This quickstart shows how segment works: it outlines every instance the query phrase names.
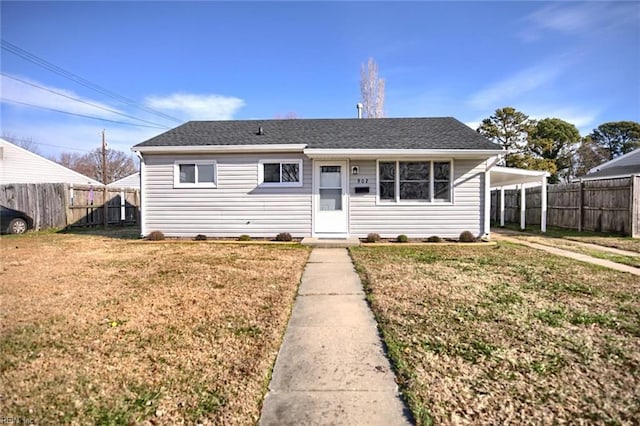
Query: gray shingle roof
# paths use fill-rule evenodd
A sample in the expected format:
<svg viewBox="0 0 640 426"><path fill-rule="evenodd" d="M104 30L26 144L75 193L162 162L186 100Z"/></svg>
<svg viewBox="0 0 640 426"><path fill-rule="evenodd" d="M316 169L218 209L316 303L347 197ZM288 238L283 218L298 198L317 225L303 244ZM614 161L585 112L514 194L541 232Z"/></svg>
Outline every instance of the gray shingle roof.
<svg viewBox="0 0 640 426"><path fill-rule="evenodd" d="M629 176L637 174L640 174L640 164L634 164L636 165L613 166L588 174L583 177L586 179L604 179L609 177L624 176Z"/></svg>
<svg viewBox="0 0 640 426"><path fill-rule="evenodd" d="M313 149L448 149L497 150L502 149L459 121L450 117L440 118L388 118L366 119L308 119L274 120L202 121L191 121L139 144L134 147L231 145L290 144L304 144ZM260 126L265 134L257 135Z"/></svg>

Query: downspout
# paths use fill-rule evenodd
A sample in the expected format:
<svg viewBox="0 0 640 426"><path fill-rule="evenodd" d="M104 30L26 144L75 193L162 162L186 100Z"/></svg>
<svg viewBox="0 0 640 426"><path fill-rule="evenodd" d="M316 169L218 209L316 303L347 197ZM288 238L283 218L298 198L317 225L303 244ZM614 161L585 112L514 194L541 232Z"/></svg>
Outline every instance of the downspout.
<svg viewBox="0 0 640 426"><path fill-rule="evenodd" d="M139 159L140 161L140 205L139 207L140 211L139 215L140 219L140 231L141 237L145 237L147 234L145 213L146 215L146 193L145 189L146 175L146 167L144 158L142 154L138 151L134 151Z"/></svg>

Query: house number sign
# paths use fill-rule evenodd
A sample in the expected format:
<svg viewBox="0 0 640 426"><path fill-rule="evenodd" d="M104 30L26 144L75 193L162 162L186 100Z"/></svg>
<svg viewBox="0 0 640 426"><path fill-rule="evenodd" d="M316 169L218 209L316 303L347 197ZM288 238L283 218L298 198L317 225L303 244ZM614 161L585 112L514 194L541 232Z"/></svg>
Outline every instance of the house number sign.
<svg viewBox="0 0 640 426"><path fill-rule="evenodd" d="M369 180L368 178L357 178L356 183L359 184L367 184Z"/></svg>

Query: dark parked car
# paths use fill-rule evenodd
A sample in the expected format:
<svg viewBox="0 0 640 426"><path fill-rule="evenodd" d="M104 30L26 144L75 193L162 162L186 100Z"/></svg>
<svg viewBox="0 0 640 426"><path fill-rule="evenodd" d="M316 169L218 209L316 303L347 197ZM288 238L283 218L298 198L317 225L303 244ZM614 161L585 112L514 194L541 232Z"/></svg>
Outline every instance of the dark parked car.
<svg viewBox="0 0 640 426"><path fill-rule="evenodd" d="M20 211L8 208L4 206L0 206L0 233L4 234L8 233L13 234L20 234L24 233L28 230L33 228L33 219L24 213Z"/></svg>

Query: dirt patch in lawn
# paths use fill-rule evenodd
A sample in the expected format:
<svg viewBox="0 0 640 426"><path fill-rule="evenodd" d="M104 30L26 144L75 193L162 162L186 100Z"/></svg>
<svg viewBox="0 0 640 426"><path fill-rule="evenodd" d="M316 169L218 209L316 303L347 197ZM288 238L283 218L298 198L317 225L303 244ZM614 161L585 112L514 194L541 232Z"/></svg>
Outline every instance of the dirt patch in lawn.
<svg viewBox="0 0 640 426"><path fill-rule="evenodd" d="M640 414L640 277L541 253L536 250L508 243L499 243L494 247L446 246L416 247L360 247L351 250L398 375L400 385L419 424L546 424L569 423L633 424Z"/></svg>
<svg viewBox="0 0 640 426"><path fill-rule="evenodd" d="M251 424L257 421L261 404L309 250L293 245L278 246L160 243L121 240L89 235L40 234L0 238L2 254L0 273L1 380L0 411L4 417L19 417L43 424L107 424L158 423Z"/></svg>

